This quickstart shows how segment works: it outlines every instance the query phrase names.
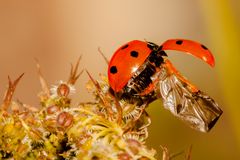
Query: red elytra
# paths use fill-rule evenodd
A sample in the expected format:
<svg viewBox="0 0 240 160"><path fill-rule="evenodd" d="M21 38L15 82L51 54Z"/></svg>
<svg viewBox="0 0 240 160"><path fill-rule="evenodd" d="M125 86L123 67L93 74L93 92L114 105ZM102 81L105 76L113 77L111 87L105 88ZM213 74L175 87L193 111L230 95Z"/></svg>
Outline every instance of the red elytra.
<svg viewBox="0 0 240 160"><path fill-rule="evenodd" d="M137 40L133 40L122 46L115 52L111 59L109 63L108 70L108 75L109 83L112 89L116 92L117 92L121 91L134 74L137 69L141 66L150 54L152 50L148 47L147 42ZM163 50L171 50L182 51L182 52L190 54L196 57L201 59L207 63L212 66L214 66L214 58L211 52L203 45L197 42L191 40L181 39L172 39L165 41L161 46L162 51Z"/></svg>
<svg viewBox="0 0 240 160"><path fill-rule="evenodd" d="M215 65L214 58L211 52L203 45L197 42L191 40L181 39L173 39L165 41L162 45L162 50L172 50L181 51L192 55L196 57L201 59L213 67Z"/></svg>
<svg viewBox="0 0 240 160"><path fill-rule="evenodd" d="M116 92L120 91L127 83L131 78L134 73L144 62L151 52L151 49L147 47L147 43L142 41L136 40L134 40L120 47L114 54L109 63L108 74L109 82L112 89ZM134 55L134 50L139 55L135 55L131 56L131 51Z"/></svg>

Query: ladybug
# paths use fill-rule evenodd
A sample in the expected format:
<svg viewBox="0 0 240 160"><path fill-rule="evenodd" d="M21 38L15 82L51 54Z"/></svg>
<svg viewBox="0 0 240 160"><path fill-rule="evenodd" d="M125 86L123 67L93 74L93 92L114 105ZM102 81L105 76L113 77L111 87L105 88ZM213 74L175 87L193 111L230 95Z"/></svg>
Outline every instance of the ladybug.
<svg viewBox="0 0 240 160"><path fill-rule="evenodd" d="M209 64L209 65L214 66L214 58L210 51L203 45L193 41L189 40L177 39L168 40L159 46L151 42L147 42L136 40L129 42L118 49L114 54L110 61L108 71L108 75L109 83L114 92L118 92L122 91L124 94L122 97L137 97L139 98L139 95L148 95L145 93L150 93L154 88L152 84L152 80L151 76L153 76L161 66L163 63L164 59L167 55L165 50L174 50L187 52L203 60ZM142 71L140 74L140 69ZM142 96L140 99L144 98Z"/></svg>
<svg viewBox="0 0 240 160"><path fill-rule="evenodd" d="M222 113L222 110L219 108L217 103L210 97L201 91L178 72L167 58L166 50L173 50L180 51L194 56L204 61L211 66L214 67L214 57L207 47L195 41L183 39L171 39L166 41L160 46L155 43L137 40L131 41L121 46L113 55L108 66L108 76L110 88L115 95L124 100L130 103L140 105L144 103L149 103L159 98L163 100L164 107L171 111L176 116L190 124L191 127L204 132L209 131L214 125ZM197 108L198 112L188 109L190 108ZM205 113L201 115L198 113Z"/></svg>

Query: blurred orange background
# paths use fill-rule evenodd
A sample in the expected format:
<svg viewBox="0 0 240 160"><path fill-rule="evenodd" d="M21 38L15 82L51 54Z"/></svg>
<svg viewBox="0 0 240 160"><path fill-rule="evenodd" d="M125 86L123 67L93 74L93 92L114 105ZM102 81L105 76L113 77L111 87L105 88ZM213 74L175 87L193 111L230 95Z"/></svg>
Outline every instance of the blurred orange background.
<svg viewBox="0 0 240 160"><path fill-rule="evenodd" d="M224 114L210 133L204 134L191 129L171 115L168 111L164 110L160 101L155 102L146 109L152 118L152 124L149 131L149 138L146 145L157 150L160 158L161 152L160 144L167 146L173 154L186 150L191 144L193 145L192 156L193 160L212 159L240 159L240 109L238 99L240 78L238 65L240 58L240 0L195 0L152 0L148 1L140 0L123 0L119 1L107 0L99 1L95 0L81 1L74 0L70 1L56 0L49 1L45 0L37 1L28 0L20 1L16 0L6 1L0 0L0 94L3 98L7 85L7 76L10 75L14 79L24 71L25 75L20 83L15 94L15 99L19 99L28 104L39 106L37 95L40 89L34 58L39 60L44 74L49 84L53 84L61 80L67 80L71 62L75 63L79 55L83 56L80 67L88 70L97 80L100 73L107 74L107 65L96 49L100 46L105 55L109 58L118 47L131 40L135 39L151 41L160 45L164 41L171 38L180 38L191 39L202 43L212 50L216 61L216 67L212 68L193 57L175 52L168 52L170 59L182 74L217 101L223 110ZM83 102L92 100L91 95L86 92L85 84L89 79L85 73L80 78L76 86L77 94L73 97L75 105L79 101ZM184 159L183 154L173 159Z"/></svg>

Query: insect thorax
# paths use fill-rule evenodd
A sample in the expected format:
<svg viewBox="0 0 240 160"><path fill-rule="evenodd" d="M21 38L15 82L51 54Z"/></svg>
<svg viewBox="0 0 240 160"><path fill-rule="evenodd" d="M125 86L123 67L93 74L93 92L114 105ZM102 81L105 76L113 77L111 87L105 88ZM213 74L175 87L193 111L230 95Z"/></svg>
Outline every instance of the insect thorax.
<svg viewBox="0 0 240 160"><path fill-rule="evenodd" d="M159 48L154 48L148 57L144 62L138 69L134 74L132 77L124 87L119 95L120 99L124 99L130 103L136 103L140 105L144 103L149 103L156 99L156 95L154 91L154 88L150 89L150 86L156 78L158 74L162 64L164 63L164 60L162 56L164 56L167 54L163 51L157 49ZM151 89L145 95L144 93L145 91Z"/></svg>

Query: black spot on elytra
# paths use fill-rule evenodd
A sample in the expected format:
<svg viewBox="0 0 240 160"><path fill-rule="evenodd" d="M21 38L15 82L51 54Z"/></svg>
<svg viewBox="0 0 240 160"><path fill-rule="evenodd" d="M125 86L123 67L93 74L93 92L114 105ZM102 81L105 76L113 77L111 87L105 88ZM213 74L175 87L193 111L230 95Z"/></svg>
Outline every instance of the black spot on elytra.
<svg viewBox="0 0 240 160"><path fill-rule="evenodd" d="M138 52L136 51L131 51L130 54L132 57L137 58L138 56Z"/></svg>
<svg viewBox="0 0 240 160"><path fill-rule="evenodd" d="M116 66L112 66L110 69L110 73L114 74L117 73L117 67Z"/></svg>
<svg viewBox="0 0 240 160"><path fill-rule="evenodd" d="M202 45L201 46L202 48L206 50L208 50L208 48L206 46Z"/></svg>
<svg viewBox="0 0 240 160"><path fill-rule="evenodd" d="M184 42L182 40L178 40L177 39L176 44L180 45Z"/></svg>
<svg viewBox="0 0 240 160"><path fill-rule="evenodd" d="M121 48L122 50L127 48L129 45L127 44L125 45Z"/></svg>

